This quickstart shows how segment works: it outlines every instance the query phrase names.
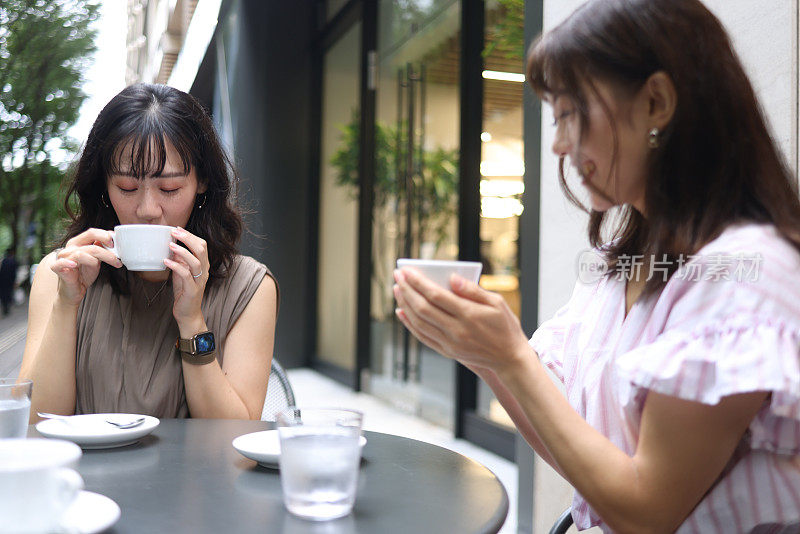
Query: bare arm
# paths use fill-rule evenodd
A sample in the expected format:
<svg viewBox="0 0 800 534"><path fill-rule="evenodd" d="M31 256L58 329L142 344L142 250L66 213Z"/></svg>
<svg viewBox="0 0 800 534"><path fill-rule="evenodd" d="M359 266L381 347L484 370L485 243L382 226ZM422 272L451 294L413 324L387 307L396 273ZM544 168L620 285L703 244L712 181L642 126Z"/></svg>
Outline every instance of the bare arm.
<svg viewBox="0 0 800 534"><path fill-rule="evenodd" d="M182 362L187 401L192 417L215 418L259 419L265 396L272 356L275 326L277 318L277 288L272 278L266 276L226 337L224 365L215 360L203 366ZM182 228L175 228L171 235L185 244L186 248L173 243L171 247L173 258L165 260L165 264L172 272L174 300L173 313L182 338L188 338L208 330L201 308L202 299L209 276L210 265L206 241Z"/></svg>
<svg viewBox="0 0 800 534"><path fill-rule="evenodd" d="M760 392L729 396L713 407L650 392L644 406L636 452L630 457L589 424L571 407L546 374L516 319L500 297L464 280L453 280L454 293L441 289L407 268L398 278L395 294L401 307L397 315L413 333L436 350L469 365L487 367L494 372L503 392L507 392L518 404L518 415L527 421L559 470L613 530L619 532L673 532L701 499L722 471L768 393Z"/></svg>
<svg viewBox="0 0 800 534"><path fill-rule="evenodd" d="M74 414L76 398L75 367L77 335L77 311L88 287L96 280L101 260L115 267L120 267L119 260L110 252L100 247L97 243L111 244L109 231L90 229L69 241L66 247L45 257L36 271L32 285L29 306L27 336L20 376L34 381L31 411L32 420L36 420L35 412L40 411L62 414Z"/></svg>
<svg viewBox="0 0 800 534"><path fill-rule="evenodd" d="M466 365L475 373L489 386L514 423L518 431L539 456L551 465L563 478L564 474L549 452L517 400L493 371L487 368L470 365Z"/></svg>
<svg viewBox="0 0 800 534"><path fill-rule="evenodd" d="M277 307L277 290L273 278L265 277L254 295L226 337L224 363L221 368L217 360L205 365L182 363L187 400L192 417L219 418L260 419L267 387L272 358ZM189 329L199 332L207 329L204 324Z"/></svg>
<svg viewBox="0 0 800 534"><path fill-rule="evenodd" d="M55 259L52 253L42 261L35 274L30 294L27 335L20 376L34 381L31 412L43 411L62 414L74 414L76 394L75 383L75 371L77 315L78 307L64 302L57 297L58 277L49 269Z"/></svg>

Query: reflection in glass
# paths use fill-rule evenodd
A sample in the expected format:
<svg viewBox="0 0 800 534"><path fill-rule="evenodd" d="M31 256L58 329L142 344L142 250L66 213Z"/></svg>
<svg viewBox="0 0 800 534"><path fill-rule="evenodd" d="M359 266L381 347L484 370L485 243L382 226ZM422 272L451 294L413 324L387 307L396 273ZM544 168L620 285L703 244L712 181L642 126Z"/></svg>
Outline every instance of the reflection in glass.
<svg viewBox="0 0 800 534"><path fill-rule="evenodd" d="M380 0L378 9L379 27L378 38L379 78L376 107L376 160L371 318L372 332L370 391L408 410L446 426L453 426L454 372L453 363L413 339L394 317L393 270L399 257L454 259L458 257L457 234L459 120L460 3L453 0Z"/></svg>
<svg viewBox="0 0 800 534"><path fill-rule="evenodd" d="M520 310L518 241L519 237L519 218L524 208L520 198L524 192L523 121L524 56L524 0L497 0L487 2L485 16L486 25L484 57L484 96L481 173L481 251L484 269L481 279L482 287L501 294L514 312L519 316ZM513 426L511 420L485 383L479 381L478 400L478 413L500 424Z"/></svg>
<svg viewBox="0 0 800 534"><path fill-rule="evenodd" d="M354 116L358 117L359 69L361 24L357 23L325 54L323 70L323 93L321 135L319 244L317 328L317 356L320 361L348 370L354 370L355 364L357 245L357 200L350 189L341 185L341 169L337 166L335 157L343 148L351 154L354 161L358 161L358 135L355 144L348 136L347 126Z"/></svg>

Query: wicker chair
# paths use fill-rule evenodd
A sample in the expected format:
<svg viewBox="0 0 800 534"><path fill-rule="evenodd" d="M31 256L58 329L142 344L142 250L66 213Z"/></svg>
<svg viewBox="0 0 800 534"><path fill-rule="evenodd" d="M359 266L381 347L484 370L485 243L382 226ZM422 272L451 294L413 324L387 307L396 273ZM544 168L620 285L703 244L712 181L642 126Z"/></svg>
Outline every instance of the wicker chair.
<svg viewBox="0 0 800 534"><path fill-rule="evenodd" d="M275 414L280 411L290 406L295 406L295 400L294 393L285 371L276 359L273 357L270 373L267 392L261 416L261 421L275 421Z"/></svg>

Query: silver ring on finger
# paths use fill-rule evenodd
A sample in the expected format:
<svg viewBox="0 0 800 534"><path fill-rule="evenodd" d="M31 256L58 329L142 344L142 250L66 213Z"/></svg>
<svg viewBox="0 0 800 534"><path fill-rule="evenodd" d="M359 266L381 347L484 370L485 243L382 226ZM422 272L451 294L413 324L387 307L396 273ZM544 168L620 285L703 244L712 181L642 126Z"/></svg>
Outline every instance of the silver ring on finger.
<svg viewBox="0 0 800 534"><path fill-rule="evenodd" d="M194 279L196 279L202 276L202 270L201 272L195 275L194 274L192 275Z"/></svg>

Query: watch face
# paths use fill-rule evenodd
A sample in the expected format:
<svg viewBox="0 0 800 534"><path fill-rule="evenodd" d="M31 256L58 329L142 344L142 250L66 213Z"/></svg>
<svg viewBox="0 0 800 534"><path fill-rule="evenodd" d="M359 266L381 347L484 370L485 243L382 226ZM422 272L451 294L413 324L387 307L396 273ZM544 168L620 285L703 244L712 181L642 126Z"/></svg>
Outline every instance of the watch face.
<svg viewBox="0 0 800 534"><path fill-rule="evenodd" d="M196 337L196 344L198 353L206 353L215 350L215 343L214 336L211 332L201 334Z"/></svg>

